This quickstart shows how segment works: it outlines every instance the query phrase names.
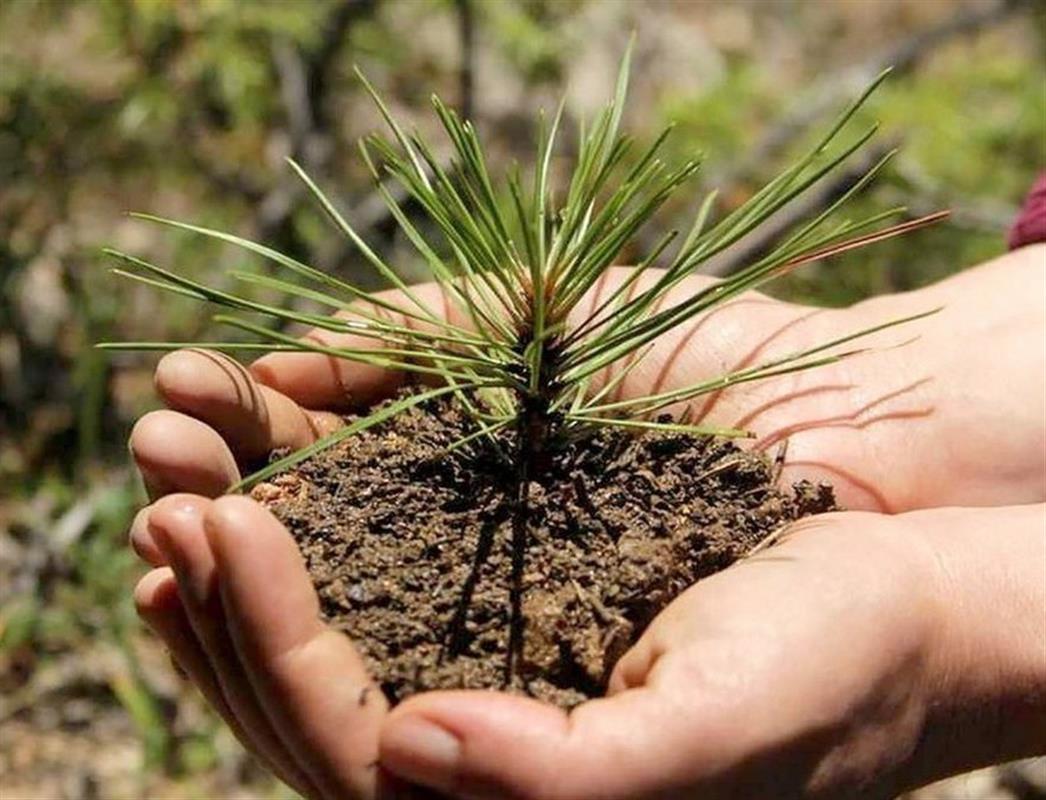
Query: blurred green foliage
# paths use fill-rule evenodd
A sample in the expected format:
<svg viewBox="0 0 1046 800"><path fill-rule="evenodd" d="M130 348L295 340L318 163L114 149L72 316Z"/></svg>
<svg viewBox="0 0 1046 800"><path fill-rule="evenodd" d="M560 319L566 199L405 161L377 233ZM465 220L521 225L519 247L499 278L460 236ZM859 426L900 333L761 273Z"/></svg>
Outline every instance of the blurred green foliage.
<svg viewBox="0 0 1046 800"><path fill-rule="evenodd" d="M861 117L883 121L879 140L902 151L853 214L905 203L916 214L951 207L950 222L792 275L774 291L793 299L832 305L924 284L1002 252L1006 228L1046 155L1046 52L1042 6L1031 3L898 0L809 3L624 3L581 0L9 0L0 5L0 484L0 683L5 693L63 707L76 688L40 688L41 676L72 653L109 653L95 710L120 709L113 732L90 723L99 749L131 737L142 744L126 775L104 778L100 796L214 796L245 785L250 796L278 796L256 769L250 768L188 691L173 683L153 642L140 635L129 591L139 570L125 545L126 526L143 495L128 470L123 442L134 419L152 405L149 356L101 357L89 344L104 339L207 338L207 309L111 278L97 252L106 243L214 281L221 267L264 268L198 238L165 234L123 216L132 208L194 221L263 240L306 262L367 282L358 259L305 200L281 160L294 154L380 246L394 255L407 252L375 205L353 142L380 122L351 76L353 62L361 63L401 115L430 128L429 92L470 106L497 162L527 161L537 106L552 107L568 88L572 124L606 94L628 32L638 30L637 65L628 124L643 140L673 120L675 153L705 152L708 164L688 203L668 209L662 227L694 211L704 191L719 186L722 210L740 203L807 140L781 123L795 116L816 126L872 75L854 71L901 52L907 60ZM53 764L42 757L19 772L46 796L61 776L92 764ZM37 713L0 713L39 733L65 730ZM0 773L10 764L0 745Z"/></svg>

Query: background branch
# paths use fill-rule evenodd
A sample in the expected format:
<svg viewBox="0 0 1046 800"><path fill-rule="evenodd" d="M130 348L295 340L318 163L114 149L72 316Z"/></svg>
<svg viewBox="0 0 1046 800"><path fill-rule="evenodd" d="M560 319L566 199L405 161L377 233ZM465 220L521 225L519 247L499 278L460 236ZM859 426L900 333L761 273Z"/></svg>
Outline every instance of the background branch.
<svg viewBox="0 0 1046 800"><path fill-rule="evenodd" d="M459 96L460 112L463 118L475 121L474 95L475 91L474 83L475 67L475 21L473 4L474 0L456 0L460 45Z"/></svg>
<svg viewBox="0 0 1046 800"><path fill-rule="evenodd" d="M769 129L740 163L708 179L707 183L726 189L748 182L798 139L807 130L846 98L856 94L886 68L893 67L893 79L908 74L940 47L960 36L974 34L992 25L999 24L1030 4L1025 0L998 0L989 6L965 9L937 26L918 31L860 65L843 70L820 82L801 94L780 122ZM854 170L839 175L819 190L808 195L808 200L783 209L763 227L708 262L702 270L703 275L725 276L745 265L762 252L790 225L812 212L811 202L821 202L835 197L855 181ZM853 166L858 176L872 166L889 148L878 148ZM984 223L984 215L960 210L955 214L960 224ZM999 208L993 208L992 221L999 222L1002 216Z"/></svg>
<svg viewBox="0 0 1046 800"><path fill-rule="evenodd" d="M938 26L918 31L863 63L834 73L800 94L778 122L770 128L740 163L720 175L715 183L725 186L743 180L756 173L811 126L844 100L857 94L885 69L892 67L895 80L911 71L943 45L961 36L974 34L989 26L1001 23L1027 4L1026 0L998 0L989 6L965 9Z"/></svg>

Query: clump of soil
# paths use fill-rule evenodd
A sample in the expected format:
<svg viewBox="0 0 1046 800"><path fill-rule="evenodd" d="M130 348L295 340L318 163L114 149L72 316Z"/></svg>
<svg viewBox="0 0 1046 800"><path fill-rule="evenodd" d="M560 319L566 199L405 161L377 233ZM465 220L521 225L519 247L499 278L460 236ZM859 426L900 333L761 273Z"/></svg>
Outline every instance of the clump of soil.
<svg viewBox="0 0 1046 800"><path fill-rule="evenodd" d="M310 459L253 491L290 529L303 552L328 621L351 636L393 703L422 690L441 688L503 688L510 635L513 513L519 491L513 473L489 445L479 451L445 453L445 448L471 430L469 419L450 401L435 400L405 412ZM639 435L606 429L556 452L540 480L527 486L527 545L522 583L523 640L511 688L566 707L602 694L614 664L660 610L694 581L727 567L780 527L801 516L830 510L834 504L829 485L797 484L790 493L775 488L772 464L763 456L741 451L730 441L654 432ZM504 439L506 452L514 452L511 434Z"/></svg>

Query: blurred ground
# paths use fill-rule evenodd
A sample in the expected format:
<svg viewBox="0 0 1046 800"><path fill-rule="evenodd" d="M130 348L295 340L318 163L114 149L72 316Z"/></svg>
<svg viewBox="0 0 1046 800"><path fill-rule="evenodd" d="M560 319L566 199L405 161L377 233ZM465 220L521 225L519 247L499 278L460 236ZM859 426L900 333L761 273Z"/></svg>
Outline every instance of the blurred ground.
<svg viewBox="0 0 1046 800"><path fill-rule="evenodd" d="M132 420L153 405L147 354L104 358L88 346L99 339L204 339L212 332L206 310L110 277L97 250L107 243L212 279L220 267L261 268L233 253L147 227L122 216L130 208L198 221L267 241L305 261L361 279L361 266L291 182L282 157L293 154L336 195L374 241L391 253L405 252L370 190L352 143L378 122L350 73L358 61L403 114L428 128L427 101L431 90L471 110L498 161L527 157L537 106L552 107L565 89L573 120L589 112L606 96L629 31L639 34L629 125L647 139L674 118L676 152L706 151L702 189L720 185L725 209L740 203L802 143L809 124L821 122L885 65L898 70L864 116L882 119L881 150L898 143L902 153L860 204L865 210L905 203L916 213L949 206L951 222L827 266L816 265L777 288L788 297L831 305L923 284L1004 250L1004 232L1035 172L1046 164L1046 26L1041 4L984 0L849 0L757 2L626 2L622 0L254 0L8 0L0 4L0 779L4 798L289 798L252 763L169 668L165 655L134 618L129 591L140 570L124 545L125 531L142 492L127 467L123 443ZM914 794L920 800L1017 800L1046 796L1046 764L1040 762L976 773ZM661 229L693 207L670 208Z"/></svg>

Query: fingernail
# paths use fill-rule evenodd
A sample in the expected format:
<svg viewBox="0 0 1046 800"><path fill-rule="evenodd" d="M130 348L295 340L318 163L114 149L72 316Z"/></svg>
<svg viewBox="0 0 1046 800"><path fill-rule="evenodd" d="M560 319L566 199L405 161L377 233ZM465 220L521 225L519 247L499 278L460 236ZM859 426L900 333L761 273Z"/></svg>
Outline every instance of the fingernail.
<svg viewBox="0 0 1046 800"><path fill-rule="evenodd" d="M150 517L147 524L148 530L152 536L156 545L170 565L177 572L182 567L182 563L178 549L172 544L167 528L160 523L160 520L155 520Z"/></svg>
<svg viewBox="0 0 1046 800"><path fill-rule="evenodd" d="M188 540L199 536L193 530L202 510L190 500L176 502L172 500L157 513L150 514L149 527L157 545L174 571L184 600L200 605L207 603L212 588L210 575L200 575L193 562L192 549Z"/></svg>
<svg viewBox="0 0 1046 800"><path fill-rule="evenodd" d="M402 777L439 788L453 784L461 755L461 743L458 738L440 726L420 716L413 715L394 720L387 727L382 736L381 750L383 767Z"/></svg>
<svg viewBox="0 0 1046 800"><path fill-rule="evenodd" d="M155 563L161 555L157 546L148 531L150 511L151 507L147 507L137 512L130 528L129 535L129 541L132 548L139 557L150 563Z"/></svg>

